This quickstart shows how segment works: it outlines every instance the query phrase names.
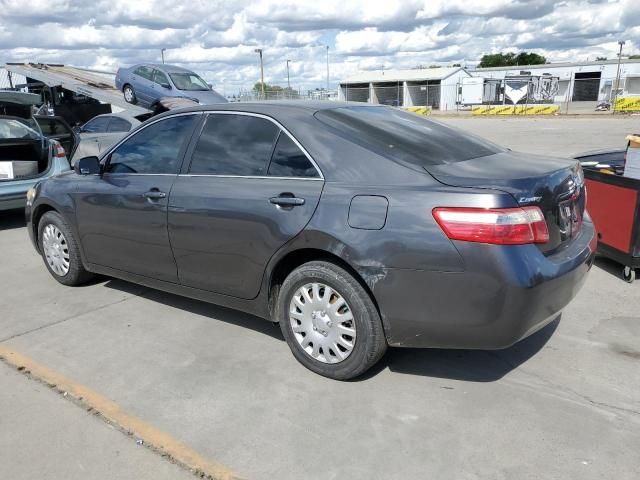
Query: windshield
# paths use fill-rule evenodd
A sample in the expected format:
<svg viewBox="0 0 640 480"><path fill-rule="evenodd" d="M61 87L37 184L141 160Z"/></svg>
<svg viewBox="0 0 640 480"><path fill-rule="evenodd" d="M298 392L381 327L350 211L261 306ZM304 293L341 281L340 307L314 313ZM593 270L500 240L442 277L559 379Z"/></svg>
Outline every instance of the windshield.
<svg viewBox="0 0 640 480"><path fill-rule="evenodd" d="M194 91L205 91L210 90L208 85L204 80L194 73L170 73L169 75L177 89L181 90Z"/></svg>
<svg viewBox="0 0 640 480"><path fill-rule="evenodd" d="M11 139L22 139L37 140L41 138L38 132L24 123L16 119L0 118L0 140Z"/></svg>
<svg viewBox="0 0 640 480"><path fill-rule="evenodd" d="M462 131L396 108L371 106L355 106L323 110L314 113L317 119L339 131L342 136L376 153L391 159L415 165L419 167L457 162L498 153L502 148Z"/></svg>

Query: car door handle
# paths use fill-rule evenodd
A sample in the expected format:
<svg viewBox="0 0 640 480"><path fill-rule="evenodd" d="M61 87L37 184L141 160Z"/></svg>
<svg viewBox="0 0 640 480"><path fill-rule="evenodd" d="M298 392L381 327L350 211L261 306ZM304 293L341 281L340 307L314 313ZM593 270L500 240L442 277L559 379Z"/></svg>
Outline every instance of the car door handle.
<svg viewBox="0 0 640 480"><path fill-rule="evenodd" d="M166 197L166 193L160 191L156 189L153 189L144 193L143 192L143 196L148 199L155 200L161 199Z"/></svg>
<svg viewBox="0 0 640 480"><path fill-rule="evenodd" d="M269 198L270 203L278 206L285 207L290 207L304 205L305 201L303 198L299 198L291 196L280 196L276 197Z"/></svg>

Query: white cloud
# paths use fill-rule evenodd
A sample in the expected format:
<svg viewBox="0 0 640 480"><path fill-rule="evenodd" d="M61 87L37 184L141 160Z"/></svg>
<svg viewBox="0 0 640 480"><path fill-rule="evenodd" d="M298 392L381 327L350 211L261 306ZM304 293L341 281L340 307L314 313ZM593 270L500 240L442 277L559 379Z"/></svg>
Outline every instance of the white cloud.
<svg viewBox="0 0 640 480"><path fill-rule="evenodd" d="M640 1L546 0L327 0L318 3L305 0L192 0L187 4L172 0L96 0L91 3L81 0L0 0L0 61L28 61L55 62L112 70L122 65L160 60L160 48L166 48L165 60L194 69L218 87L232 93L242 87L249 88L259 79L259 63L255 48L264 48L265 81L282 85L286 84L286 60L291 59L291 83L294 88L324 87L326 76L326 44L330 45L331 79L333 83L361 69L406 68L435 63L476 63L484 53L526 50L544 54L551 62L600 57L615 58L618 38L626 40L625 51L637 53L640 48Z"/></svg>

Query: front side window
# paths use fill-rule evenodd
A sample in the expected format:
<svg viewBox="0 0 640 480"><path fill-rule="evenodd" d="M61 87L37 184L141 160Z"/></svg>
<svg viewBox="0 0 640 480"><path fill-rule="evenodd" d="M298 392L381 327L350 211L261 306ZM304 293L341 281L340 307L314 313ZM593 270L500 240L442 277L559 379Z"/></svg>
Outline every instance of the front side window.
<svg viewBox="0 0 640 480"><path fill-rule="evenodd" d="M161 120L147 127L135 134L120 145L111 153L109 161L105 171L109 173L167 174L177 174L181 158L180 154L184 145L188 141L196 115L182 115Z"/></svg>
<svg viewBox="0 0 640 480"><path fill-rule="evenodd" d="M154 69L153 78L153 80L156 84L163 85L169 84L168 80L166 76L163 72Z"/></svg>
<svg viewBox="0 0 640 480"><path fill-rule="evenodd" d="M276 125L265 119L246 115L226 114L209 114L193 154L189 173L196 174L245 176L265 176L267 167L279 129Z"/></svg>
<svg viewBox="0 0 640 480"><path fill-rule="evenodd" d="M173 82L177 89L181 90L194 91L203 91L210 90L209 86L204 80L194 73L169 73L170 76Z"/></svg>
<svg viewBox="0 0 640 480"><path fill-rule="evenodd" d="M287 177L319 177L317 170L303 152L287 134L281 132L274 150L270 165L268 171L268 176Z"/></svg>

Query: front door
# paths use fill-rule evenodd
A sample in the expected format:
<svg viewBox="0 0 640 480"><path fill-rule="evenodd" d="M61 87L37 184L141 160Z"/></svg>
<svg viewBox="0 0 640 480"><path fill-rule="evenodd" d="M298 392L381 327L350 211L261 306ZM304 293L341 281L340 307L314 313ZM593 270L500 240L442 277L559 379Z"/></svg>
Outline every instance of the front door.
<svg viewBox="0 0 640 480"><path fill-rule="evenodd" d="M76 194L76 211L81 242L87 259L91 263L166 281L177 282L177 272L168 237L167 226L167 208L169 195L182 161L197 115L193 114L169 117L151 124L128 138L105 157L104 173L80 177Z"/></svg>
<svg viewBox="0 0 640 480"><path fill-rule="evenodd" d="M179 272L180 282L185 285L218 293L248 299L258 296L265 267L276 251L303 229L313 215L323 187L323 182L320 173L297 143L274 122L261 116L236 113L210 113L194 148L189 165L185 164L173 187L169 203L169 226L170 238Z"/></svg>

